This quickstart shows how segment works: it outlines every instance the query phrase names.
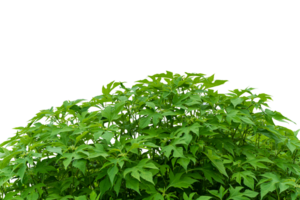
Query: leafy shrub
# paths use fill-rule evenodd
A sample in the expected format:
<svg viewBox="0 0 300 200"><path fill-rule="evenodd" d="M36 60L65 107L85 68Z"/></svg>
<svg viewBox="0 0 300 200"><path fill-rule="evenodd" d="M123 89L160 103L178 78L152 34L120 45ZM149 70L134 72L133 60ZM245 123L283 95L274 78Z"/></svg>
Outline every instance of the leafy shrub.
<svg viewBox="0 0 300 200"><path fill-rule="evenodd" d="M267 100L272 100L270 96L264 93L257 95L252 93L253 87L242 90L235 89L226 94L220 94L210 88L224 84L226 80L214 80L214 75L207 77L202 74L188 73L184 76L168 72L151 76L151 82L147 79L141 80L131 88L126 88L122 82L112 82L102 89L102 95L94 97L91 101L77 104L85 100L65 101L54 112L53 108L46 110L42 110L31 119L26 127L16 127L17 134L0 145L0 182L2 199L32 200L43 199L51 200L86 199L96 200L100 199L109 200L127 199L160 200L166 199L201 200L217 199L230 200L265 199L299 199L300 192L298 183L300 174L299 159L299 151L300 143L297 137L298 130L294 132L286 127L275 125L273 120L284 122L291 121L278 112L262 108L262 105L268 107ZM118 86L122 89L113 94L109 93ZM37 122L45 117L49 124ZM88 112L93 107L100 110ZM4 147L12 146L12 152ZM261 111L254 113L254 108Z"/></svg>

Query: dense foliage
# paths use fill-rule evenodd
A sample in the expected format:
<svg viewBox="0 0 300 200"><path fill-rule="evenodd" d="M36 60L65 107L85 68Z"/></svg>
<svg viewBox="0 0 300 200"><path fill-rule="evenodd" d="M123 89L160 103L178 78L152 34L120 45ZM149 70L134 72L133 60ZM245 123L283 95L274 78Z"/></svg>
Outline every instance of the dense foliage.
<svg viewBox="0 0 300 200"><path fill-rule="evenodd" d="M31 119L26 127L16 127L17 134L0 145L0 199L33 200L43 199L50 200L66 200L70 199L83 200L113 200L124 199L162 200L166 199L195 200L233 200L262 199L268 200L277 199L299 199L300 190L298 184L300 175L299 156L300 143L297 137L299 130L294 131L282 126L275 125L273 120L285 122L290 120L279 112L261 108L268 107L267 100L272 100L270 96L264 93L256 95L251 92L253 88L231 90L226 94L220 94L210 88L224 84L226 80L214 80L214 75L206 78L204 74L188 73L183 76L168 71L165 73L148 76L152 79L139 80L132 88L126 88L122 82L112 82L102 89L102 95L94 97L88 103L81 99L70 101L64 101L62 106L41 111ZM110 94L118 85L122 89ZM48 124L37 122L45 118ZM89 112L89 108L97 108L97 111ZM6 148L11 146L12 150Z"/></svg>

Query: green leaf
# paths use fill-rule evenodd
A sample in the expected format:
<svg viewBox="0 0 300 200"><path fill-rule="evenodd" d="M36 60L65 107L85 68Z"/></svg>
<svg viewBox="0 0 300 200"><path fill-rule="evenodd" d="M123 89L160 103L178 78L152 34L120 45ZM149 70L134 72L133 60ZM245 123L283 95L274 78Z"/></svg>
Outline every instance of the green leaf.
<svg viewBox="0 0 300 200"><path fill-rule="evenodd" d="M90 200L96 200L97 196L96 192L93 190L90 194Z"/></svg>
<svg viewBox="0 0 300 200"><path fill-rule="evenodd" d="M75 200L87 200L86 196L84 195L80 195L82 196L75 197Z"/></svg>
<svg viewBox="0 0 300 200"><path fill-rule="evenodd" d="M84 159L79 159L81 160L76 160L73 162L73 166L77 168L85 175L86 169L86 165L87 161Z"/></svg>
<svg viewBox="0 0 300 200"><path fill-rule="evenodd" d="M243 187L239 186L235 188L233 188L230 184L229 192L230 190L230 196L225 200L237 200L246 199L244 200L249 199L243 196L245 196L254 198L254 197L258 195L258 192L254 192L254 191L247 190L243 193L242 193L239 191L243 189Z"/></svg>
<svg viewBox="0 0 300 200"><path fill-rule="evenodd" d="M180 173L176 173L174 177L172 179L170 176L170 182L166 189L166 190L171 187L174 187L182 189L182 188L186 188L191 187L193 190L192 185L195 182L197 182L197 180L191 178L182 172Z"/></svg>
<svg viewBox="0 0 300 200"><path fill-rule="evenodd" d="M159 119L162 119L163 118L162 114L158 113L155 112L155 111L148 109L144 110L143 109L140 113L139 111L139 115L149 115L146 117L141 117L139 120L139 127L142 129L146 127L150 124L152 118L153 122L153 125L156 126L159 121Z"/></svg>
<svg viewBox="0 0 300 200"><path fill-rule="evenodd" d="M111 122L111 121L119 118L118 113L122 111L125 105L125 101L123 101L121 102L114 105L116 106L112 107L111 105L107 106L104 110L102 110L101 114L108 119L109 122Z"/></svg>
<svg viewBox="0 0 300 200"><path fill-rule="evenodd" d="M127 188L135 190L135 191L141 195L139 189L139 181L135 179L131 178L128 176L125 177L126 182L126 186Z"/></svg>
<svg viewBox="0 0 300 200"><path fill-rule="evenodd" d="M100 198L101 200L103 196L111 187L111 183L108 176L106 176L105 179L103 179L100 183Z"/></svg>
<svg viewBox="0 0 300 200"><path fill-rule="evenodd" d="M237 172L232 175L232 179L236 178L236 180L241 186L241 178L245 179L244 180L244 184L253 190L254 190L254 179L257 180L253 172L246 170L247 171L243 171Z"/></svg>
<svg viewBox="0 0 300 200"><path fill-rule="evenodd" d="M107 171L109 177L111 182L111 185L113 185L114 181L113 183L115 175L117 174L119 170L116 164L114 166L110 167Z"/></svg>
<svg viewBox="0 0 300 200"><path fill-rule="evenodd" d="M84 132L78 136L77 135L75 145L80 141L82 141L80 140L90 132L88 131L86 131Z"/></svg>
<svg viewBox="0 0 300 200"><path fill-rule="evenodd" d="M240 119L244 122L248 124L255 125L253 121L250 121L252 120L247 117L242 116L238 116L239 118Z"/></svg>
<svg viewBox="0 0 300 200"><path fill-rule="evenodd" d="M119 85L120 85L120 82L117 82L113 81L109 83L106 88L103 86L102 87L102 93L105 95L110 95L110 92Z"/></svg>
<svg viewBox="0 0 300 200"><path fill-rule="evenodd" d="M176 135L178 137L180 137L182 133L185 133L187 135L191 132L195 133L199 138L199 129L201 126L197 123L193 123L195 124L190 125L192 126L180 128L173 134Z"/></svg>
<svg viewBox="0 0 300 200"><path fill-rule="evenodd" d="M207 149L208 153L203 152L210 160L217 168L219 171L219 172L223 174L227 177L229 176L227 174L225 168L222 161L220 157L215 154L212 150L208 150Z"/></svg>
<svg viewBox="0 0 300 200"><path fill-rule="evenodd" d="M245 100L242 98L238 97L230 100L232 103L235 109L236 105L240 104Z"/></svg>
<svg viewBox="0 0 300 200"><path fill-rule="evenodd" d="M209 200L214 197L206 196L201 196L195 200Z"/></svg>
<svg viewBox="0 0 300 200"><path fill-rule="evenodd" d="M217 197L220 199L223 199L224 195L228 192L228 188L226 191L222 185L221 185L219 189L219 191L215 190L208 190L208 192Z"/></svg>
<svg viewBox="0 0 300 200"><path fill-rule="evenodd" d="M62 149L59 147L55 147L47 146L46 149L47 151L55 153L62 154Z"/></svg>

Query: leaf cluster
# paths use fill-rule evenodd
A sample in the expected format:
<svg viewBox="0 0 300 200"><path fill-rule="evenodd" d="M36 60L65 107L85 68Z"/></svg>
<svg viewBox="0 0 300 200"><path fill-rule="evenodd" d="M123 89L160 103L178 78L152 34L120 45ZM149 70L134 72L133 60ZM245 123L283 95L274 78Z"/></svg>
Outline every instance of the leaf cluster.
<svg viewBox="0 0 300 200"><path fill-rule="evenodd" d="M263 106L269 108L267 101L272 99L269 94L252 94L252 88L230 90L226 95L210 89L223 84L228 80L214 80L214 75L208 77L199 73L187 73L183 76L167 71L164 73L152 75L149 79L140 80L130 88L126 88L122 82L112 82L102 89L102 95L94 97L86 103L83 98L73 101L64 101L60 107L42 110L33 117L25 127L16 127L17 133L0 145L0 199L9 200L66 200L70 199L81 200L127 200L131 199L138 200L245 200L249 199L270 200L281 199L292 200L299 199L299 177L300 173L299 156L300 143L297 137L299 130L294 131L282 126L275 125L274 120L283 122L292 121L278 112L263 108ZM46 119L47 124L40 123L40 119ZM119 90L112 93L119 85ZM96 111L89 111L92 107Z"/></svg>

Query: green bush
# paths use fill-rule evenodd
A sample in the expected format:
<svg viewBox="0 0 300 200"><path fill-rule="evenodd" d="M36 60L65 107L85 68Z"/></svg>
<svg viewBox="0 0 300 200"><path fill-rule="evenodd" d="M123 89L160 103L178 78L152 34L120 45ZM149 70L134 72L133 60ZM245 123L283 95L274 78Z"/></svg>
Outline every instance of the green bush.
<svg viewBox="0 0 300 200"><path fill-rule="evenodd" d="M264 93L257 95L251 92L252 88L230 90L228 94L220 94L210 88L224 84L226 80L214 80L214 75L205 78L204 74L187 73L183 76L168 71L165 73L148 76L152 79L139 80L132 88L126 88L122 82L112 82L102 89L102 95L94 97L88 103L81 99L70 101L64 101L62 106L41 111L31 119L26 127L16 127L17 134L0 145L0 199L35 200L41 199L52 200L84 199L97 200L139 199L148 200L178 199L183 200L208 200L287 199L299 199L300 190L298 184L300 172L299 157L300 142L297 137L299 130L294 131L282 126L275 125L273 120L284 122L291 121L279 112L261 108L268 107L267 100L272 100L270 96ZM118 86L122 89L113 94L109 93ZM42 119L47 119L48 125L37 122ZM98 108L98 111L88 112L89 108ZM254 109L261 112L253 113ZM13 150L8 150L9 145Z"/></svg>

